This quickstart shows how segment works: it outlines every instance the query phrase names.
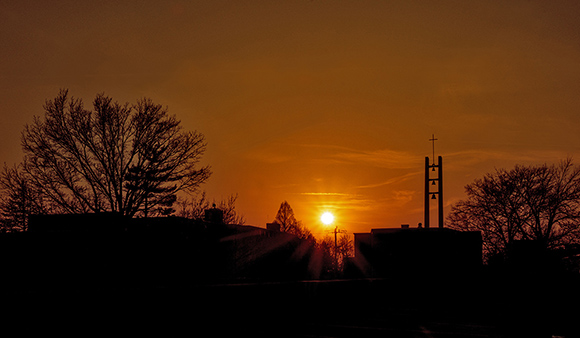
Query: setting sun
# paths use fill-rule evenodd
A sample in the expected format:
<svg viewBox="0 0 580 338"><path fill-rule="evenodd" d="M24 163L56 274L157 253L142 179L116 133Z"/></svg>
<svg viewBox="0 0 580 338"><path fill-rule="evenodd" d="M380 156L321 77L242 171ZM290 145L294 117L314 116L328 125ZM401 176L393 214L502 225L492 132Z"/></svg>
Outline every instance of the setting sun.
<svg viewBox="0 0 580 338"><path fill-rule="evenodd" d="M334 220L334 216L333 214L329 212L326 212L321 215L321 218L320 218L323 224L328 225L332 224Z"/></svg>

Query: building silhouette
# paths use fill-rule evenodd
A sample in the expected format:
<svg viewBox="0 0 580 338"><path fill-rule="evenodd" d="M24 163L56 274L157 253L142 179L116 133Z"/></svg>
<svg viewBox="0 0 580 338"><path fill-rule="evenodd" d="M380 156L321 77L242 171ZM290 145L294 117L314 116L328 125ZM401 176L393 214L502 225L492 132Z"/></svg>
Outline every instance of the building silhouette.
<svg viewBox="0 0 580 338"><path fill-rule="evenodd" d="M178 217L128 218L115 213L43 215L30 216L28 232L0 234L0 254L4 259L4 270L11 278L0 281L2 288L37 289L98 287L103 288L128 288L272 281L293 281L333 277L324 273L324 254L314 241L301 239L294 235L283 232L274 224L268 224L266 228L223 223L223 212L215 207L206 211L204 220L195 220ZM354 233L355 256L345 262L345 277L372 277L413 276L423 274L455 274L478 269L482 263L481 234L477 232L463 232L442 228L411 228L407 224L399 229L373 229L368 233Z"/></svg>
<svg viewBox="0 0 580 338"><path fill-rule="evenodd" d="M3 289L17 288L23 290L58 289L68 289L92 287L105 288L131 288L260 281L300 280L316 277L316 273L311 270L312 262L317 256L315 243L289 234L257 227L226 224L219 217L221 210L214 208L207 211L205 220L195 220L178 217L140 218L129 218L113 213L50 215L35 215L30 217L28 232L0 234L0 254L4 261L4 272L11 277L0 282Z"/></svg>
<svg viewBox="0 0 580 338"><path fill-rule="evenodd" d="M351 261L349 269L350 274L368 277L394 277L424 275L450 275L461 274L475 271L482 266L482 242L481 233L477 231L463 232L445 228L411 228L406 224L399 228L381 228L373 229L368 233L354 233L355 256Z"/></svg>

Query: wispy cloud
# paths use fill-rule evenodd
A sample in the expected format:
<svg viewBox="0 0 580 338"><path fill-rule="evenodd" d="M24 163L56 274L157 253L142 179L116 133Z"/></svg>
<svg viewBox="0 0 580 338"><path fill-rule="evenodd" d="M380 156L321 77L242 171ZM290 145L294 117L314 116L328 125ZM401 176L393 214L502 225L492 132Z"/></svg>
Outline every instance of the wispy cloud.
<svg viewBox="0 0 580 338"><path fill-rule="evenodd" d="M360 212L365 211L372 210L376 204L375 200L359 197L357 198L351 198L329 201L325 201L313 202L313 205L317 205L320 209L336 209L354 211Z"/></svg>
<svg viewBox="0 0 580 338"><path fill-rule="evenodd" d="M403 205L413 200L414 196L415 196L419 193L418 192L413 190L399 190L393 192L393 198L398 204Z"/></svg>
<svg viewBox="0 0 580 338"><path fill-rule="evenodd" d="M536 150L516 151L488 150L479 150L475 149L451 153L445 155L445 167L452 169L470 167L482 163L497 163L498 166L505 165L507 162L515 164L527 164L554 163L573 155L559 150Z"/></svg>
<svg viewBox="0 0 580 338"><path fill-rule="evenodd" d="M387 149L379 149L381 150L365 151L361 151L353 150L340 152L330 156L337 160L345 162L361 164L382 168L395 169L405 169L416 168L421 166L422 157L406 152Z"/></svg>
<svg viewBox="0 0 580 338"><path fill-rule="evenodd" d="M287 162L293 159L293 156L288 153L282 152L278 149L276 149L272 144L267 147L253 149L247 152L246 155L247 158L253 161L262 162L271 164Z"/></svg>
<svg viewBox="0 0 580 338"><path fill-rule="evenodd" d="M350 193L326 192L303 192L299 195L312 197L311 204L323 209L343 209L362 211L371 209L375 201L363 195Z"/></svg>
<svg viewBox="0 0 580 338"><path fill-rule="evenodd" d="M320 144L298 143L271 143L248 151L246 155L249 159L267 163L279 163L291 161L297 159L318 161L322 160L331 161L348 164L357 164L357 165L391 169L408 169L421 167L423 158L414 154L407 152L388 149L368 150L360 150L341 146Z"/></svg>
<svg viewBox="0 0 580 338"><path fill-rule="evenodd" d="M381 182L362 185L358 186L358 188L365 189L376 188L385 186L393 184L400 183L407 181L420 174L422 173L420 172L412 172L403 175L391 178Z"/></svg>
<svg viewBox="0 0 580 338"><path fill-rule="evenodd" d="M353 194L343 193L339 193L319 192L302 192L304 193L300 193L300 195L315 196L332 196L349 197L353 197L358 195Z"/></svg>

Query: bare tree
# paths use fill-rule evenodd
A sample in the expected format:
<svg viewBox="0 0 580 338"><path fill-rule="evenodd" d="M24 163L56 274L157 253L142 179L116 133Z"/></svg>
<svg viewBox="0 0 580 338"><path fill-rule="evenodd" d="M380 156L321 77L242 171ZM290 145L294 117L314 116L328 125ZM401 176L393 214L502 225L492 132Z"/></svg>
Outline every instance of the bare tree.
<svg viewBox="0 0 580 338"><path fill-rule="evenodd" d="M340 258L341 266L345 258L352 256L354 253L354 248L352 238L351 239L352 236L345 233L342 233L338 239L337 248L337 254L338 254Z"/></svg>
<svg viewBox="0 0 580 338"><path fill-rule="evenodd" d="M527 166L517 166L509 171L502 169L486 176L466 186L468 198L454 205L447 219L448 226L455 229L466 230L478 230L482 232L485 253L487 258L504 254L511 243L516 240L533 240L546 249L553 249L580 240L580 168L573 165L570 158L557 165Z"/></svg>
<svg viewBox="0 0 580 338"><path fill-rule="evenodd" d="M313 239L311 231L295 218L293 210L287 201L282 202L275 218L274 222L280 225L280 231L289 233L297 236L304 239Z"/></svg>
<svg viewBox="0 0 580 338"><path fill-rule="evenodd" d="M345 233L341 233L337 241L335 247L335 242L333 236L327 235L317 241L317 247L321 250L323 259L323 270L327 273L340 273L344 268L344 263L346 258L351 256L354 254L354 250L352 236Z"/></svg>
<svg viewBox="0 0 580 338"><path fill-rule="evenodd" d="M223 211L223 222L226 224L232 224L241 225L245 224L245 217L237 211L235 206L238 196L238 194L231 195L225 199L218 202L219 203L210 203L206 196L206 192L202 191L197 197L187 198L180 198L178 201L178 208L177 215L181 217L196 219L203 219L205 210L209 209L211 205L215 204L217 208Z"/></svg>
<svg viewBox="0 0 580 338"><path fill-rule="evenodd" d="M179 198L177 202L178 204L177 216L187 218L200 220L204 218L204 211L210 208L210 204L206 197L206 193L207 192L203 191L197 195L197 197L194 196L190 198L188 197L183 198Z"/></svg>
<svg viewBox="0 0 580 338"><path fill-rule="evenodd" d="M193 191L210 176L209 167L198 167L199 161L205 150L206 145L203 135L197 132L182 131L179 120L169 115L167 109L147 99L138 100L134 105L117 103L103 94L96 95L92 110L84 108L82 100L69 97L67 90L62 90L55 99L46 101L44 118L36 117L31 125L27 125L22 135L22 144L25 156L22 166L27 182L32 186L60 212L71 213L114 211L129 216L167 213L174 201L176 192L185 190Z"/></svg>
<svg viewBox="0 0 580 338"><path fill-rule="evenodd" d="M31 214L48 213L49 206L35 187L31 186L18 165L11 168L5 165L0 175L0 213L2 216L2 229L5 231L26 231L28 224L28 218Z"/></svg>
<svg viewBox="0 0 580 338"><path fill-rule="evenodd" d="M224 214L224 224L232 224L241 225L245 224L245 220L244 216L239 213L236 209L235 205L238 197L238 193L234 195L230 195L227 199L221 201L217 204L217 208L221 209Z"/></svg>
<svg viewBox="0 0 580 338"><path fill-rule="evenodd" d="M326 235L321 239L316 240L316 244L321 254L321 273L326 274L333 273L337 271L336 261L334 253L335 252L334 239L330 235Z"/></svg>

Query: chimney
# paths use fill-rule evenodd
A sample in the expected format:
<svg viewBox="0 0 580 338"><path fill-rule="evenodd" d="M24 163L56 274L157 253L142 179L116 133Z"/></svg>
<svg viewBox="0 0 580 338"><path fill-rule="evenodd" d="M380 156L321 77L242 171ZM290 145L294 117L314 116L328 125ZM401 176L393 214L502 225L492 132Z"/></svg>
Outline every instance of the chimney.
<svg viewBox="0 0 580 338"><path fill-rule="evenodd" d="M266 229L272 231L276 232L280 232L280 224L276 223L278 222L275 222L271 223L267 223L266 225Z"/></svg>
<svg viewBox="0 0 580 338"><path fill-rule="evenodd" d="M210 223L218 224L222 224L224 223L223 216L223 211L220 209L216 208L216 204L214 203L212 208L211 209L207 209L205 210L204 221Z"/></svg>

